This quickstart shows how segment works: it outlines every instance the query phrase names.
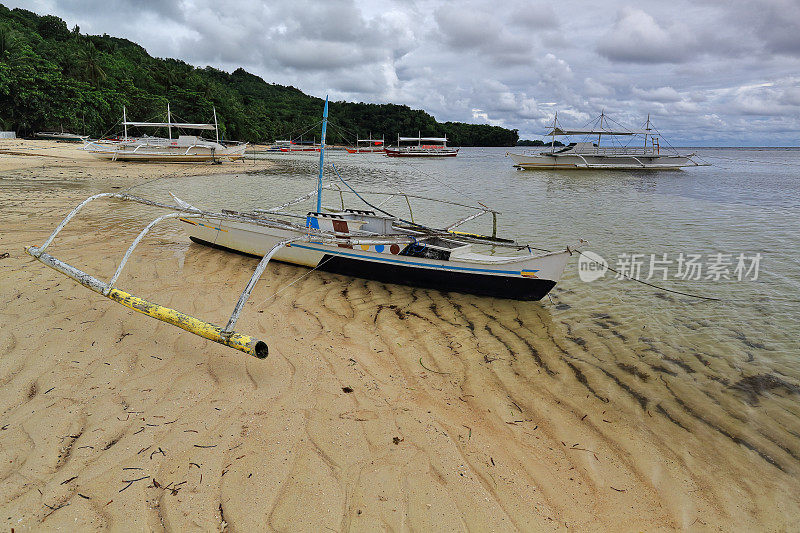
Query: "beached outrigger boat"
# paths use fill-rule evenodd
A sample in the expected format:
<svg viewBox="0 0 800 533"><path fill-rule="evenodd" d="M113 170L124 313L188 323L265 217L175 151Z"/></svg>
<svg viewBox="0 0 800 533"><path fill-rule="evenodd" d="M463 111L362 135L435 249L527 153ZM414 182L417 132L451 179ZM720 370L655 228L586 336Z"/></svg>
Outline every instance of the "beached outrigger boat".
<svg viewBox="0 0 800 533"><path fill-rule="evenodd" d="M83 149L97 157L114 161L181 162L233 161L242 158L247 147L247 143L220 141L216 113L214 109L214 123L205 124L197 123L173 123L168 103L166 122L132 122L127 120L126 110L123 106L123 115L124 137L120 141L89 142ZM128 126L139 127L168 128L168 138L146 136L133 138L128 136ZM180 135L173 140L172 128L195 130L215 130L216 141L210 141L194 135Z"/></svg>
<svg viewBox="0 0 800 533"><path fill-rule="evenodd" d="M59 141L66 142L85 142L89 137L85 135L80 135L63 131L61 132L38 132L34 133L34 137L38 139Z"/></svg>
<svg viewBox="0 0 800 533"><path fill-rule="evenodd" d="M544 169L551 170L608 169L613 170L665 170L708 165L694 160L695 154L681 154L671 148L662 148L659 141L660 135L652 129L649 115L644 129L639 131L610 127L606 114L602 113L590 128L563 128L558 125L557 113L551 131L545 135L552 138L550 150L531 155L506 153L514 162L514 166L526 170ZM555 140L557 136L582 136L593 140L573 143L565 147L556 149ZM631 139L636 137L643 138L643 144L639 146L631 146ZM610 146L601 146L601 140L604 136L613 141ZM624 145L618 143L614 145L613 140L621 137L630 140Z"/></svg>
<svg viewBox="0 0 800 533"><path fill-rule="evenodd" d="M316 190L271 209L246 212L224 210L220 212L204 211L175 198L175 204L165 204L122 193L104 193L88 198L70 213L42 246L26 248L29 254L87 287L130 308L214 341L260 357L267 355L265 342L234 332L234 326L250 293L272 259L335 273L401 284L520 300L539 300L557 284L574 250L568 247L560 251L535 253L531 246L496 237L496 211L481 205L473 206L447 201L443 203L471 209L471 213L443 228L435 228L417 223L394 216L367 201L363 194L382 194L405 197L410 209L410 199L423 197L399 193L379 193L354 190L333 167L337 177L349 190L345 191L334 182L323 186L323 175L328 107L326 102L323 118L319 173ZM241 295L226 326L220 327L141 299L120 290L114 286L131 253L151 228L162 221L177 218L182 221L192 241L262 258ZM127 251L110 281L106 283L49 255L45 250L62 229L87 203L99 198L113 198L170 210L144 228ZM322 200L323 190L333 190L335 185L343 203L346 192L362 200L370 209L344 209L323 213ZM494 223L491 237L456 231L457 226L491 213ZM304 215L288 213L284 210L314 198L317 209ZM494 255L473 250L479 246L514 251L514 255Z"/></svg>

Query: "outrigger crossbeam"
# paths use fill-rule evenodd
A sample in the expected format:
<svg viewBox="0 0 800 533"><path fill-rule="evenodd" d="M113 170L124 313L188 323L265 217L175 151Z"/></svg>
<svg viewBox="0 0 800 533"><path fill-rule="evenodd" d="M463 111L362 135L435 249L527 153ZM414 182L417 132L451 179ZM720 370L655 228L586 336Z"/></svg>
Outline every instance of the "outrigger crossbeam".
<svg viewBox="0 0 800 533"><path fill-rule="evenodd" d="M86 199L70 212L40 247L30 246L25 248L26 252L37 260L86 287L126 307L204 338L238 350L261 359L266 358L269 351L266 342L234 331L235 324L254 287L263 274L270 260L279 249L295 241L309 241L325 243L347 243L351 245L385 243L387 238L366 237L343 237L334 233L306 227L285 221L229 211L221 213L204 211L179 201L182 205L172 205L145 199L124 193L100 193ZM202 217L244 222L273 228L300 231L300 236L279 242L262 258L237 302L227 324L224 328L133 295L114 287L135 248L152 228L160 222L178 217L186 219ZM69 222L90 202L101 198L113 198L171 210L172 212L158 217L149 223L137 236L124 255L110 281L105 282L47 253L46 250ZM391 241L400 244L411 244L415 238L406 236L392 236Z"/></svg>
<svg viewBox="0 0 800 533"><path fill-rule="evenodd" d="M41 262L92 290L128 308L212 341L222 344L262 359L268 357L268 344L250 336L241 334L232 330L237 318L253 287L266 267L266 260L262 262L242 295L226 329L183 313L140 298L114 287L124 267L135 248L147 233L157 224L165 220L179 217L190 218L203 216L203 213L195 209L152 202L122 193L102 193L86 199L74 209L59 225L41 247L30 246L25 248L27 253ZM126 252L111 280L106 283L87 273L52 256L44 251L72 218L92 200L108 197L139 202L171 209L175 212L160 216L147 225L138 235Z"/></svg>

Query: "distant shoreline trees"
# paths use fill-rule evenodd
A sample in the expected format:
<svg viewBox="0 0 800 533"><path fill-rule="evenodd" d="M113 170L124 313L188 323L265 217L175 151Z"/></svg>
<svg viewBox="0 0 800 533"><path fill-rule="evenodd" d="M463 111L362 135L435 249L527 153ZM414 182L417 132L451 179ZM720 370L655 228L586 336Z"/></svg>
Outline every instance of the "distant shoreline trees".
<svg viewBox="0 0 800 533"><path fill-rule="evenodd" d="M557 147L561 147L565 146L563 143L557 140L553 143L540 140L536 139L537 140L519 140L516 142L516 146L531 146L536 147L549 146L553 145Z"/></svg>

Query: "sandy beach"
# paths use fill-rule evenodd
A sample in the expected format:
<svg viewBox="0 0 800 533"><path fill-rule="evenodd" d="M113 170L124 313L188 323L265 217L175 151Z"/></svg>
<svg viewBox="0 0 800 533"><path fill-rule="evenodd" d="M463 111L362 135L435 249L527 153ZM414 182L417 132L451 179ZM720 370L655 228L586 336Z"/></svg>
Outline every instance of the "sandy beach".
<svg viewBox="0 0 800 533"><path fill-rule="evenodd" d="M130 311L56 273L25 254L25 245L40 245L69 210L91 193L121 190L156 179L179 180L184 176L263 171L275 163L251 160L221 165L168 165L98 162L72 144L15 140L0 143L0 255L0 320L0 526L5 530L201 530L646 531L786 531L796 528L800 512L800 452L794 432L743 415L750 410L765 410L791 428L797 412L796 394L759 398L758 388L707 379L709 389L694 389L683 377L733 375L721 360L692 357L666 363L660 353L670 340L633 336L609 315L588 316L584 323L567 323L551 313L554 307L580 305L573 287L558 288L551 303L504 301L389 285L316 272L291 285L309 270L279 263L270 265L245 308L238 329L263 339L271 346L268 359L257 360ZM215 323L224 323L258 261L192 244L176 224L154 232L135 253L118 285L124 290ZM51 249L55 255L104 279L108 278L142 224L109 223L115 203L92 206L72 223Z"/></svg>

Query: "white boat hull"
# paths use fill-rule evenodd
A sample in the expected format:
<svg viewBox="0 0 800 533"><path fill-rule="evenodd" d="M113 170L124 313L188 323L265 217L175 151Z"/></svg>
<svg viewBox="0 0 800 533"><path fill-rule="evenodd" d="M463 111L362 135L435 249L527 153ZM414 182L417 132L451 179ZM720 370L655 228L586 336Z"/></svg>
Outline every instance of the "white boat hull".
<svg viewBox="0 0 800 533"><path fill-rule="evenodd" d="M274 254L275 260L341 274L393 283L523 300L538 300L547 294L560 278L572 252L566 251L536 255L531 254L512 257L502 257L474 254L452 255L449 260L434 259L407 254L406 246L396 244L361 246L334 245L306 241L292 242ZM281 241L302 236L295 232L264 227L241 222L223 221L216 219L181 219L190 238L195 242L260 257Z"/></svg>
<svg viewBox="0 0 800 533"><path fill-rule="evenodd" d="M524 169L569 170L604 169L627 170L640 170L653 169L664 170L698 166L689 156L675 155L627 155L553 154L526 155L509 153L509 157L514 161L515 166Z"/></svg>
<svg viewBox="0 0 800 533"><path fill-rule="evenodd" d="M399 150L395 148L387 148L384 150L387 156L392 157L455 157L458 153L458 149L445 148L441 149L418 149L415 147L410 148L402 148Z"/></svg>
<svg viewBox="0 0 800 533"><path fill-rule="evenodd" d="M94 143L86 147L86 151L96 157L113 161L173 162L207 162L219 160L234 161L243 158L247 145L243 144L214 150L204 146L185 147L177 146L146 146L98 144Z"/></svg>

